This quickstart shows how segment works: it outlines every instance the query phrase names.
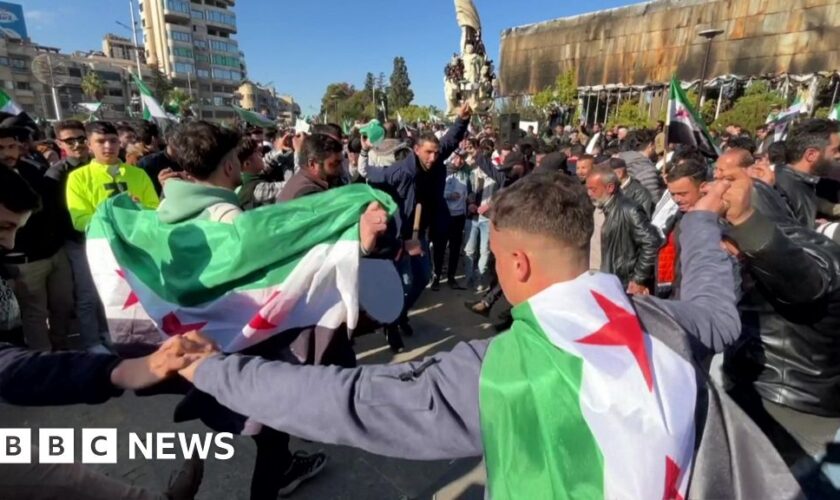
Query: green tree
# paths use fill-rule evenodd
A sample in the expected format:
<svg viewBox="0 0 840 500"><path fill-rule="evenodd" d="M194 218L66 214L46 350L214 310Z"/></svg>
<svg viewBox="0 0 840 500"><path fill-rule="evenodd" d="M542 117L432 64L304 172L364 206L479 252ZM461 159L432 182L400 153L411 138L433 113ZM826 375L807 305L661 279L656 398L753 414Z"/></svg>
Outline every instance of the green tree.
<svg viewBox="0 0 840 500"><path fill-rule="evenodd" d="M160 69L156 66L152 67L151 77L147 84L152 92L155 99L159 102L164 102L167 95L173 88L172 83Z"/></svg>
<svg viewBox="0 0 840 500"><path fill-rule="evenodd" d="M393 70L390 79L390 87L388 93L389 107L392 109L399 109L409 105L414 100L414 94L410 87L411 83L405 61L403 57L395 57L393 64Z"/></svg>
<svg viewBox="0 0 840 500"><path fill-rule="evenodd" d="M577 106L578 102L577 75L575 70L569 70L558 75L554 83L542 91L534 95L532 99L532 105L539 109L545 109L552 105L567 106Z"/></svg>
<svg viewBox="0 0 840 500"><path fill-rule="evenodd" d="M654 124L649 118L647 112L641 109L638 103L634 100L627 100L622 103L611 117L607 120L607 128L611 128L618 125L622 125L630 128L639 129L652 128Z"/></svg>
<svg viewBox="0 0 840 500"><path fill-rule="evenodd" d="M721 113L712 126L719 131L732 122L739 125L745 130L752 131L764 124L773 106L785 107L786 103L784 98L776 92L772 91L766 82L759 81L753 83L746 91L743 97L736 100L731 109Z"/></svg>
<svg viewBox="0 0 840 500"><path fill-rule="evenodd" d="M96 101L100 101L105 94L106 86L105 82L101 77L98 72L90 70L84 75L81 82L81 88L85 95Z"/></svg>
<svg viewBox="0 0 840 500"><path fill-rule="evenodd" d="M364 90L367 94L372 96L373 91L377 85L376 77L370 71L366 75L364 85Z"/></svg>
<svg viewBox="0 0 840 500"><path fill-rule="evenodd" d="M426 106L410 105L399 109L398 112L405 123L428 122L436 110L431 106Z"/></svg>
<svg viewBox="0 0 840 500"><path fill-rule="evenodd" d="M166 97L166 105L182 117L191 114L191 106L194 102L193 97L188 93L182 89L178 88L173 88L168 93Z"/></svg>
<svg viewBox="0 0 840 500"><path fill-rule="evenodd" d="M356 90L354 86L345 82L337 82L328 85L322 98L320 114L326 113L332 115L336 113L340 105L355 94Z"/></svg>

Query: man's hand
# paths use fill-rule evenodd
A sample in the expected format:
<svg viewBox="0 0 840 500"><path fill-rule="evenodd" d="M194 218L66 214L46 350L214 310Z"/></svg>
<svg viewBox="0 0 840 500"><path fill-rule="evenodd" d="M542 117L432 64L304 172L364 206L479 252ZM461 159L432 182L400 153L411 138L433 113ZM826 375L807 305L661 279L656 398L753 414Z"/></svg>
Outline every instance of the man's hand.
<svg viewBox="0 0 840 500"><path fill-rule="evenodd" d="M293 147L293 134L287 132L280 138L275 141L275 147L282 151L287 151Z"/></svg>
<svg viewBox="0 0 840 500"><path fill-rule="evenodd" d="M774 166L769 163L769 161L761 161L747 168L748 175L753 178L760 180L771 186L775 186L776 179L776 175L774 170Z"/></svg>
<svg viewBox="0 0 840 500"><path fill-rule="evenodd" d="M362 250L367 254L375 249L377 238L387 230L388 213L380 206L378 202L371 202L362 215L360 221L360 242Z"/></svg>
<svg viewBox="0 0 840 500"><path fill-rule="evenodd" d="M183 368L179 369L179 375L191 383L194 382L194 378L196 370L203 360L219 352L218 348L214 344L212 350L204 349L197 352L189 353L188 358L189 364ZM205 345L209 340L202 336L199 332L194 331L183 335L187 341L200 345Z"/></svg>
<svg viewBox="0 0 840 500"><path fill-rule="evenodd" d="M165 168L159 172L158 176L158 180L161 186L164 186L167 180L174 178L182 178L181 173L177 172L170 168Z"/></svg>
<svg viewBox="0 0 840 500"><path fill-rule="evenodd" d="M472 109L468 103L464 103L461 107L458 112L458 117L462 120L467 121L471 118L472 114Z"/></svg>
<svg viewBox="0 0 840 500"><path fill-rule="evenodd" d="M469 214L477 214L479 209L479 207L478 206L474 204L470 204L468 207L468 210Z"/></svg>
<svg viewBox="0 0 840 500"><path fill-rule="evenodd" d="M111 372L111 380L114 385L123 389L134 390L145 388L158 383L190 365L199 358L205 357L218 351L217 347L209 340L197 333L173 337L164 342L154 353L144 357L124 360Z"/></svg>
<svg viewBox="0 0 840 500"><path fill-rule="evenodd" d="M480 206L477 210L478 215L483 215L487 213L490 209L490 205L489 204L485 204Z"/></svg>
<svg viewBox="0 0 840 500"><path fill-rule="evenodd" d="M404 244L405 251L411 256L419 256L423 255L423 250L422 245L420 241L415 239L410 240L406 240Z"/></svg>
<svg viewBox="0 0 840 500"><path fill-rule="evenodd" d="M630 282L627 289L627 293L631 295L649 295L649 289L643 285L638 284L634 282Z"/></svg>
<svg viewBox="0 0 840 500"><path fill-rule="evenodd" d="M363 150L366 151L370 151L373 147L372 143L370 141L366 136L362 136L361 139L361 145Z"/></svg>
<svg viewBox="0 0 840 500"><path fill-rule="evenodd" d="M714 182L708 183L702 188L703 195L692 208L691 211L709 211L722 216L725 214L726 206L722 196L730 188L730 182L723 180L719 180Z"/></svg>
<svg viewBox="0 0 840 500"><path fill-rule="evenodd" d="M709 193L699 201L703 201L709 194L720 197L723 210L717 212L726 218L732 225L739 225L748 219L754 212L751 203L751 198L753 182L746 169L734 166L720 168L720 164L715 172L716 184L723 183L727 187L715 186L709 187Z"/></svg>

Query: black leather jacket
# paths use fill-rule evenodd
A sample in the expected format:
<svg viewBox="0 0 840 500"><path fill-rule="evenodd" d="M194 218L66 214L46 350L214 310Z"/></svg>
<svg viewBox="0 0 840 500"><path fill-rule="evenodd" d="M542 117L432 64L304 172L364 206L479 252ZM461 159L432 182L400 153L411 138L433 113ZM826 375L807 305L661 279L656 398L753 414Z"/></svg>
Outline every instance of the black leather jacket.
<svg viewBox="0 0 840 500"><path fill-rule="evenodd" d="M775 170L776 174L776 188L786 200L799 224L811 229L815 229L815 222L817 211L816 184L820 181L818 177L802 173L786 165L777 165Z"/></svg>
<svg viewBox="0 0 840 500"><path fill-rule="evenodd" d="M627 185L620 188L625 196L638 203L643 209L648 218L652 216L655 204L650 192L637 180L631 177Z"/></svg>
<svg viewBox="0 0 840 500"><path fill-rule="evenodd" d="M604 208L605 220L601 234L602 263L601 270L618 276L625 287L631 281L651 287L658 250L662 242L657 230L652 226L642 207L618 191Z"/></svg>
<svg viewBox="0 0 840 500"><path fill-rule="evenodd" d="M739 305L743 331L740 343L727 354L725 368L728 375L736 384L751 384L757 393L765 399L807 413L831 417L840 417L840 290L840 246L816 232L795 224L779 224L759 212L743 224L730 230L729 235L738 245L743 255L744 295Z"/></svg>

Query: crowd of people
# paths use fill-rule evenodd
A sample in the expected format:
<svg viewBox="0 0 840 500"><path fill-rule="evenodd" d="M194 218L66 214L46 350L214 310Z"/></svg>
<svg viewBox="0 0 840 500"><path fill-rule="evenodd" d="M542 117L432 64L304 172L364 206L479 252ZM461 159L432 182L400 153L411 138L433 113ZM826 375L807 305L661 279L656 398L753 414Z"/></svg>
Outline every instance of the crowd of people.
<svg viewBox="0 0 840 500"><path fill-rule="evenodd" d="M348 134L334 124L315 124L308 133L250 127L242 132L197 120L170 126L163 135L155 124L61 121L42 131L20 116L0 115L0 339L0 399L15 405L99 403L121 392L149 387L175 375L186 400L179 408L184 418L200 418L212 428L252 436L258 446L250 497L271 498L289 494L325 467L326 455L289 451L289 433L312 440L353 445L378 453L409 458L461 457L488 453L478 415L479 373L491 340L463 344L426 362L394 367L358 367L348 331L301 330L297 343L311 346L288 358L288 343L266 341L243 355L222 356L198 333L139 349L113 344L85 252L85 232L99 205L123 192L170 224L199 219L231 224L242 212L362 182L390 194L398 208L393 217L372 206L361 217L361 255L393 261L405 287L403 313L392 324L378 325L392 352L400 352L413 331L408 314L423 293L435 293L443 286L476 294L464 313L488 317L501 300L496 329L505 333L519 319L515 307L552 283L567 282L593 270L614 275L641 312L652 303L697 346L699 371L708 370L711 355L722 354L726 393L771 442L806 494L816 499L840 486L840 475L821 465L831 460L830 443L840 442L840 279L840 236L840 182L831 178L840 167L840 127L830 120L806 119L793 126L785 140L775 141L770 125L750 134L733 124L719 138L720 154L712 159L692 145L668 144L664 123L652 130L561 125L504 136L494 126L475 127L471 109L465 104L450 126L374 121L357 124ZM84 493L99 487L106 498L192 498L201 480L200 462L190 461L165 493L146 491L82 469L41 479ZM371 404L353 395L382 373L375 389L388 404ZM337 366L343 370L298 372L293 364ZM639 312L642 323L653 333L657 320Z"/></svg>

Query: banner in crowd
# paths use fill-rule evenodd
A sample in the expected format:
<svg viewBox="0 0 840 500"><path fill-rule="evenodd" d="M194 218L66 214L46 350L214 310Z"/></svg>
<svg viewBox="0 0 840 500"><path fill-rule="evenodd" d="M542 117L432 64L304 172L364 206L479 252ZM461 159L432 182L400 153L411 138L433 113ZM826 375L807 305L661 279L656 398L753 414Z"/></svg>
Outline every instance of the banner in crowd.
<svg viewBox="0 0 840 500"><path fill-rule="evenodd" d="M203 220L191 220L174 224L161 223L156 211L142 209L125 194L111 199L98 208L87 233L87 255L97 290L104 304L112 338L116 343L159 342L169 336L200 330L228 352L239 351L286 330L317 325L333 329L345 322L351 331L357 324L359 309L359 217L369 203L376 200L392 215L397 207L388 195L364 185L358 184L243 213L230 224ZM397 288L401 292L397 272L392 271ZM400 314L401 302L393 316Z"/></svg>
<svg viewBox="0 0 840 500"><path fill-rule="evenodd" d="M15 102L4 90L0 89L0 112L8 113L14 115L18 115L23 112L22 107Z"/></svg>
<svg viewBox="0 0 840 500"><path fill-rule="evenodd" d="M682 144L696 146L705 156L716 157L720 154L720 150L712 139L702 119L695 111L689 102L676 77L672 77L670 85L670 94L666 124L668 132L668 144Z"/></svg>
<svg viewBox="0 0 840 500"><path fill-rule="evenodd" d="M273 121L258 113L236 106L232 106L234 110L241 119L252 126L264 128L276 128L277 124Z"/></svg>

